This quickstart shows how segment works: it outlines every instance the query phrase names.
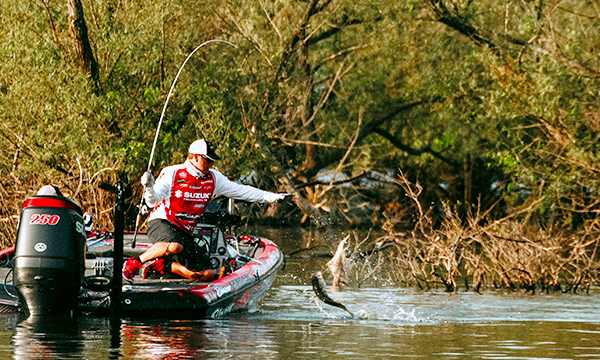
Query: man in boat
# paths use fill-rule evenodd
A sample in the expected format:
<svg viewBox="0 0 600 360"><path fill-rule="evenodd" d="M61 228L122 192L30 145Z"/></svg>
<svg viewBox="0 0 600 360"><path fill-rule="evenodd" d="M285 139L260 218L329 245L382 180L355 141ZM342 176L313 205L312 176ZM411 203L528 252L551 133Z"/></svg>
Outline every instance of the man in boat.
<svg viewBox="0 0 600 360"><path fill-rule="evenodd" d="M227 197L251 202L270 203L285 199L290 194L277 194L246 185L241 185L229 180L226 176L211 167L215 161L222 159L215 153L215 145L202 139L194 141L189 147L187 160L182 164L170 166L163 169L155 182L151 172L146 172L140 180L144 188L144 198L147 205L154 208L149 217L147 234L155 244L143 253L127 260L123 267L123 277L130 281L145 263L154 259L158 259L144 270L144 276L165 272L196 280L205 281L214 279L215 271L210 266L208 250L196 242L192 234L207 204L213 196L222 195Z"/></svg>

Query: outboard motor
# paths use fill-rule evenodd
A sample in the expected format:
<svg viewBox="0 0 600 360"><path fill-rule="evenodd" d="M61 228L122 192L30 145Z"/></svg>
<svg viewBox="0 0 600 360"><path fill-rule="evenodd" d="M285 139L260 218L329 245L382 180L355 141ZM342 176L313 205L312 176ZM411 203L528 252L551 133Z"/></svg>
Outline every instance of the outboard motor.
<svg viewBox="0 0 600 360"><path fill-rule="evenodd" d="M69 315L76 305L85 269L85 234L81 208L73 201L63 196L36 195L29 198L24 203L17 234L13 263L14 283L21 301L30 315L47 315L58 316Z"/></svg>

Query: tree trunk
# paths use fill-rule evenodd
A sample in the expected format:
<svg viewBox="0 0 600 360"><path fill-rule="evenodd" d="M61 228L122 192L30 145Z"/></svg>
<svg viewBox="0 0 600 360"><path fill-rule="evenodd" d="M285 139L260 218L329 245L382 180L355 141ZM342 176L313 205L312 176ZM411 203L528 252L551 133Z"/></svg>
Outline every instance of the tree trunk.
<svg viewBox="0 0 600 360"><path fill-rule="evenodd" d="M77 53L79 64L83 72L91 78L94 91L97 92L100 88L100 84L98 64L92 51L89 41L88 32L84 16L83 8L81 0L67 0L69 15L69 26L73 37L75 49Z"/></svg>

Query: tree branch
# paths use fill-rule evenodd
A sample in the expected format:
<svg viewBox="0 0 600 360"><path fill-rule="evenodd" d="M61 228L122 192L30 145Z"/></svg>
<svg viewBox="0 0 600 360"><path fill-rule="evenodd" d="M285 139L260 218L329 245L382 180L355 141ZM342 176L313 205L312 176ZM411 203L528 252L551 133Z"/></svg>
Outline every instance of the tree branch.
<svg viewBox="0 0 600 360"><path fill-rule="evenodd" d="M373 131L380 135L389 141L393 145L397 148L411 155L415 156L419 156L425 153L427 153L440 160L454 167L458 168L460 165L452 160L440 154L439 152L435 151L428 146L420 149L415 149L409 146L404 144L400 139L394 136L388 132L378 127Z"/></svg>
<svg viewBox="0 0 600 360"><path fill-rule="evenodd" d="M388 113L365 124L360 130L356 138L356 144L358 144L368 136L372 134L379 127L383 124L393 119L400 114L419 105L434 101L438 101L442 98L438 96L434 97L425 97L410 101L400 103L390 106L391 108ZM314 162L311 167L303 169L300 174L302 177L311 178L317 174L322 169L327 167L333 163L340 160L346 152L346 149L334 149L324 153L320 156L316 157Z"/></svg>
<svg viewBox="0 0 600 360"><path fill-rule="evenodd" d="M73 38L76 51L79 57L80 66L85 73L91 77L94 91L98 92L100 89L100 81L99 68L90 45L87 27L84 17L83 8L81 0L68 0L69 21L69 25Z"/></svg>
<svg viewBox="0 0 600 360"><path fill-rule="evenodd" d="M356 19L349 20L345 18L339 23L335 24L329 29L319 34L308 39L307 44L310 45L317 43L323 40L327 39L341 31L344 28L353 25L362 24L363 22L362 20ZM382 18L376 20L380 20Z"/></svg>
<svg viewBox="0 0 600 360"><path fill-rule="evenodd" d="M600 72L596 71L566 57L559 53L552 52L535 45L532 40L527 40L518 39L508 35L489 30L482 29L465 21L461 17L453 15L446 7L442 0L430 0L429 2L436 17L435 20L448 26L469 37L478 45L487 45L491 48L498 48L497 42L505 42L512 45L521 46L532 51L552 58L562 63L566 66L577 70L585 74L591 78L600 78Z"/></svg>
<svg viewBox="0 0 600 360"><path fill-rule="evenodd" d="M350 183L355 181L365 176L368 172L368 170L366 170L361 173L360 174L350 178L342 180L334 181L329 180L327 181L320 181L320 180L303 183L299 184L294 187L297 189L301 189L305 187L309 187L317 185L333 185L335 186L347 183Z"/></svg>

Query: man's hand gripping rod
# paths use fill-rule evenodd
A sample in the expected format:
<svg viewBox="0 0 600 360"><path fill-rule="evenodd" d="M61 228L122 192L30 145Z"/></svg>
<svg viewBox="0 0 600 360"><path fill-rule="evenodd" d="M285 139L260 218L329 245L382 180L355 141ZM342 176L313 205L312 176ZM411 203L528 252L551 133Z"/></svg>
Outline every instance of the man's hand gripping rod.
<svg viewBox="0 0 600 360"><path fill-rule="evenodd" d="M151 151L148 165L147 172L151 171L152 162L160 130L167 107L170 98L173 91L178 78L181 72L188 61L194 53L204 46L210 43L215 42L221 42L232 46L237 49L238 47L232 43L224 40L217 39L213 39L205 42L201 44L192 51L187 57L181 66L173 82L165 102L157 128ZM136 218L135 229L133 239L131 246L134 249L136 245L136 240L138 229L140 224L141 216L141 211L143 206L144 200L144 194L146 187L144 186L140 203L138 207L138 212Z"/></svg>

